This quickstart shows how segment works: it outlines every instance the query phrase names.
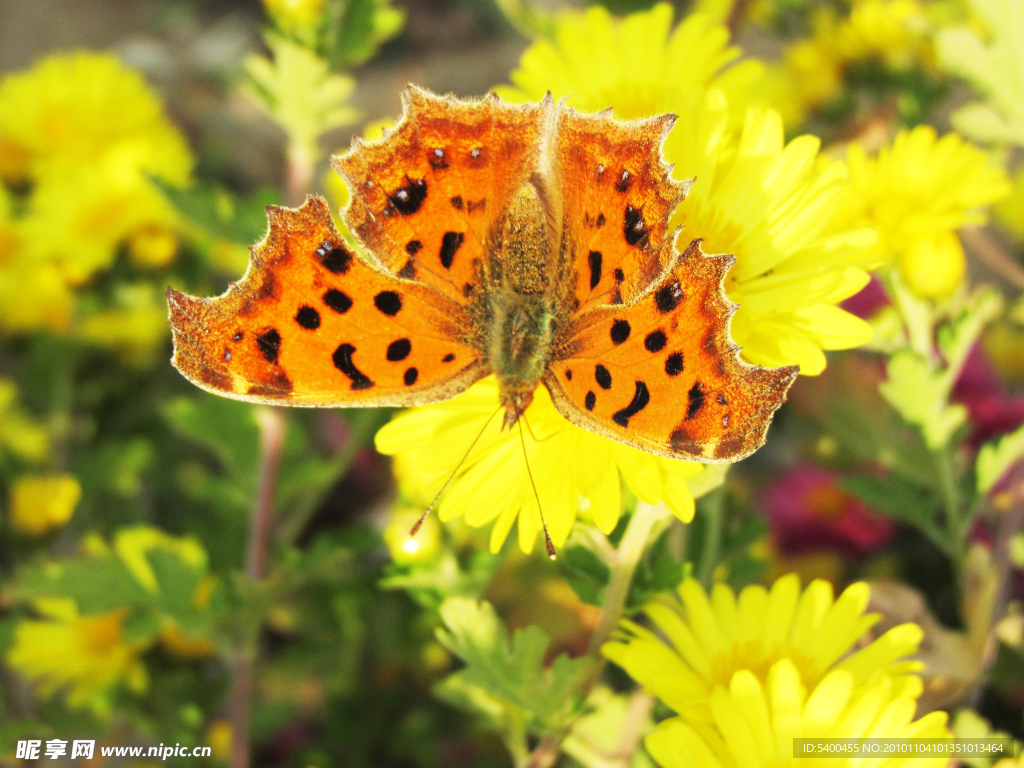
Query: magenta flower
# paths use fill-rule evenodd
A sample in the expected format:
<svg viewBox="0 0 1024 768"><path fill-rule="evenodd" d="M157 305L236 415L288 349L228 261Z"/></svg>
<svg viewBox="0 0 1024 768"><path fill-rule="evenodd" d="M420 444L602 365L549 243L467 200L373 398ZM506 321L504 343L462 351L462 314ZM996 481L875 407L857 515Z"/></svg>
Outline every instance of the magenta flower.
<svg viewBox="0 0 1024 768"><path fill-rule="evenodd" d="M832 549L854 554L862 554L876 549L887 543L896 532L896 524L874 511L839 486L840 474L809 464L798 464L785 472L779 480L766 487L761 494L761 505L779 550L790 555L817 549Z"/></svg>

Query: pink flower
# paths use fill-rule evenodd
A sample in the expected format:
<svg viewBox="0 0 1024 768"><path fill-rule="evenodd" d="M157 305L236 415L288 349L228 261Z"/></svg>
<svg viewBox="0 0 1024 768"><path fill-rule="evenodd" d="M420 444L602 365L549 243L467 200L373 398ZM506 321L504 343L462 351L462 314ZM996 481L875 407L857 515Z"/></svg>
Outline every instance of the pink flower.
<svg viewBox="0 0 1024 768"><path fill-rule="evenodd" d="M972 427L969 444L976 448L987 441L1014 430L1024 422L1024 395L1011 395L1001 380L979 344L974 346L965 363L952 393L952 401L963 404L968 410Z"/></svg>
<svg viewBox="0 0 1024 768"><path fill-rule="evenodd" d="M783 553L792 554L818 549L834 549L854 554L863 554L878 548L888 542L896 532L896 525L890 520L873 511L839 486L840 474L809 464L799 464L786 471L779 480L765 488L761 494L761 505L779 548Z"/></svg>

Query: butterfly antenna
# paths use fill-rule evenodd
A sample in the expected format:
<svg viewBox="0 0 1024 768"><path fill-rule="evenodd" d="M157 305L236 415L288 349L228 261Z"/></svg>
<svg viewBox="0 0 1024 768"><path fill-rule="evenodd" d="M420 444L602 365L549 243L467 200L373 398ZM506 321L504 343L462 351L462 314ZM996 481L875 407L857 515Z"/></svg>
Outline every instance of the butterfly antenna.
<svg viewBox="0 0 1024 768"><path fill-rule="evenodd" d="M523 428L521 418L516 418L519 425L520 440L524 456L528 476L537 502L545 538L545 543L548 557L552 560L556 560L556 553L545 519L536 485L533 478L526 449ZM519 416L517 408L517 417Z"/></svg>
<svg viewBox="0 0 1024 768"><path fill-rule="evenodd" d="M496 414L502 409L500 405L488 418L479 432L467 449L465 453L448 477L428 507L412 527L408 535L411 540L417 534L425 520L436 505L439 499L468 457L470 453L482 436Z"/></svg>

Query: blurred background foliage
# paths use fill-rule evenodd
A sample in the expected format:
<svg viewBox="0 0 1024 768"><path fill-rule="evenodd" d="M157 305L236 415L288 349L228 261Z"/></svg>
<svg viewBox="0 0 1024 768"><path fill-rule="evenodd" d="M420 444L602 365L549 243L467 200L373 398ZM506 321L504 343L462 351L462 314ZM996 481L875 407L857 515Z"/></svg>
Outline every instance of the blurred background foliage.
<svg viewBox="0 0 1024 768"><path fill-rule="evenodd" d="M586 4L512 0L8 0L0 6L0 650L0 764L12 763L17 739L83 736L107 744L210 744L213 764L281 766L497 766L545 733L572 726L560 765L651 765L642 752L613 760L595 746L628 717L629 678L610 668L601 687L581 688L611 576L593 525L582 522L555 564L510 543L489 553L486 531L431 518L411 545L405 535L429 500L398 456L394 468L373 449L373 436L392 416L387 411L270 411L200 393L171 368L164 288L215 296L241 274L266 225L264 206L326 193L336 210L348 197L326 158L397 117L405 82L470 97L511 81L525 98L550 75L552 51L567 52L582 18L559 15ZM731 470L723 487L700 497L694 522L659 521L622 600L628 614L692 576L740 587L793 571L841 586L864 577L877 582L873 604L888 625L914 619L926 630L924 710L949 707L961 734L998 729L1024 738L1024 536L1021 531L1024 400L1024 5L1010 0L700 0L653 11L677 21L696 9L738 46L708 73L733 103L778 110L788 139L809 132L821 138L825 156L848 162L841 225L873 228L872 282L843 306L873 327L873 340L858 351L831 352L824 374L800 377L762 452ZM645 0L606 0L612 15L651 11ZM577 88L582 108L604 108L602 92ZM625 517L603 545L620 546ZM919 172L931 176L916 187L902 182Z"/></svg>

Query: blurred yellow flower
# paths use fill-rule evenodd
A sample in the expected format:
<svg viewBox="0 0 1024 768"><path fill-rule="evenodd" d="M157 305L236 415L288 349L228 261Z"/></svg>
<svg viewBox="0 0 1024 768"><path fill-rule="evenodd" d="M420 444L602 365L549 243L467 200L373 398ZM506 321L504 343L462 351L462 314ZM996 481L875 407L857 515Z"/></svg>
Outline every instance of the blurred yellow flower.
<svg viewBox="0 0 1024 768"><path fill-rule="evenodd" d="M901 659L915 653L924 633L916 624L905 624L895 627L869 645L847 655L864 633L879 620L878 614L863 615L869 600L869 587L863 582L849 586L836 600L830 583L817 579L801 592L799 578L793 573L776 580L770 590L758 585L746 587L737 598L729 586L715 584L710 599L696 580L688 579L678 588L681 602L673 599L654 603L646 609L647 616L668 640L630 621L624 622L618 638L602 647L605 654L688 722L707 724L715 712L717 691L729 688L738 672L744 671L762 686L770 684L772 671L781 660L787 662L786 678L794 677L805 691L811 691L837 670L848 676L842 685L858 696L880 670L890 676L898 687L920 687L920 681L910 673L921 668L920 663Z"/></svg>
<svg viewBox="0 0 1024 768"><path fill-rule="evenodd" d="M142 692L147 686L147 675L140 657L145 648L143 644L125 641L122 631L123 612L117 610L97 615L80 616L71 599L49 598L35 601L36 610L46 618L39 620L23 620L16 623L13 642L6 653L7 663L31 682L42 696L49 696L60 690L66 691L68 705L75 707L88 707L101 714L110 709L106 694L117 685L126 684L131 690Z"/></svg>
<svg viewBox="0 0 1024 768"><path fill-rule="evenodd" d="M832 6L818 7L811 16L811 34L786 46L781 63L771 66L768 78L769 102L784 115L788 124L801 124L810 112L834 100L843 91L846 69L855 64L876 59L892 70L904 70L917 63L933 68L934 52L929 34L930 26L925 6L917 0L852 0L848 16L840 17Z"/></svg>
<svg viewBox="0 0 1024 768"><path fill-rule="evenodd" d="M874 228L880 237L873 253L878 263L896 262L908 286L923 297L941 297L955 289L964 273L964 254L955 230L964 225L985 223L983 208L1009 194L1010 186L1003 169L989 162L984 152L951 133L939 139L934 128L920 125L911 131L901 130L890 147L883 147L875 158L870 158L858 143L851 144L848 153L850 180L832 227L866 226Z"/></svg>
<svg viewBox="0 0 1024 768"><path fill-rule="evenodd" d="M702 13L690 14L672 29L673 7L663 2L650 9L618 19L598 4L583 11L558 14L553 39L537 41L523 53L518 68L509 77L515 85L494 88L498 95L515 102L540 99L550 90L555 98L568 97L568 103L581 111L596 112L610 107L618 118L631 119L676 111L686 120L682 106L700 102L707 88L721 89L734 107L744 105L765 70L762 63L752 58L736 63L741 53L739 47L729 45L731 35L725 25ZM733 113L742 119L742 109Z"/></svg>
<svg viewBox="0 0 1024 768"><path fill-rule="evenodd" d="M734 673L727 685L717 685L711 695L711 722L689 722L681 717L669 718L644 740L649 753L664 768L750 768L787 768L797 764L811 768L852 768L865 763L863 756L827 756L793 759L794 738L948 738L945 712L932 712L915 721L915 710L922 686L915 676L903 684L879 673L858 690L849 671L834 669L813 687L805 684L794 662L787 658L774 663L762 680L750 670L742 669ZM949 762L945 757L913 758L897 757L872 757L870 765L882 768L943 768Z"/></svg>
<svg viewBox="0 0 1024 768"><path fill-rule="evenodd" d="M192 158L184 137L166 118L161 101L140 74L123 66L113 54L81 51L53 55L40 60L30 70L7 75L0 83L0 141L9 155L17 148L27 156L32 178L71 168L89 169L112 148L130 154L136 170L178 185L187 183L191 169Z"/></svg>
<svg viewBox="0 0 1024 768"><path fill-rule="evenodd" d="M423 508L414 508L406 506L400 506L389 513L387 526L384 531L384 539L393 561L399 564L408 564L428 562L436 557L440 549L441 537L440 525L432 515L424 520L416 536L410 538L409 533L423 513Z"/></svg>
<svg viewBox="0 0 1024 768"><path fill-rule="evenodd" d="M22 410L17 403L17 389L15 383L8 379L0 378L0 449L6 450L26 461L37 463L45 459L49 452L50 443L47 429Z"/></svg>
<svg viewBox="0 0 1024 768"><path fill-rule="evenodd" d="M38 536L66 524L72 515L81 497L82 488L72 475L32 475L19 478L14 482L10 495L10 524L14 529L33 536Z"/></svg>
<svg viewBox="0 0 1024 768"><path fill-rule="evenodd" d="M993 209L996 221L1016 242L1024 242L1024 164L1012 174L1012 190L1009 196L997 203Z"/></svg>
<svg viewBox="0 0 1024 768"><path fill-rule="evenodd" d="M102 346L115 351L124 362L141 364L152 361L156 352L167 342L167 312L161 296L152 284L140 283L132 285L119 285L115 291L116 308L97 311L83 317L77 328L77 336L84 341Z"/></svg>
<svg viewBox="0 0 1024 768"><path fill-rule="evenodd" d="M622 481L640 499L653 504L663 501L680 519L688 522L694 515L694 500L686 480L702 473L701 465L653 455L574 427L556 412L545 387L537 387L533 401L524 414L524 439L530 468L554 545L562 547L579 512L585 512L604 533L612 532L622 511ZM469 525L477 527L491 523L490 550L498 552L518 517L519 543L524 552L531 552L541 529L541 521L517 430L502 432L500 418L493 418L439 502L439 517L443 522L463 515ZM380 452L403 459L405 483L424 485L436 493L457 465L489 417L494 417L498 391L493 375L475 384L463 395L443 403L415 408L400 414L376 434L376 447Z"/></svg>
<svg viewBox="0 0 1024 768"><path fill-rule="evenodd" d="M211 749L212 757L217 760L225 762L230 758L231 754L232 731L230 723L225 719L218 719L211 722L207 730L206 739L206 743L210 745Z"/></svg>
<svg viewBox="0 0 1024 768"><path fill-rule="evenodd" d="M866 285L869 276L860 267L873 234L865 230L823 235L823 229L834 209L845 180L843 165L818 161L819 140L806 135L786 144L781 118L776 112L745 108L763 69L751 59L722 71L740 52L729 45L727 28L699 14L689 15L670 35L672 8L663 4L618 21L599 7L560 16L554 40L537 42L526 51L512 79L518 88L495 89L512 100L539 99L549 90L583 110L611 109L623 119L674 111L680 116L663 149L678 178L697 178L672 220L684 226L682 240L701 237L705 253L733 253L737 260L727 279L727 293L741 305L733 320L732 333L748 361L768 366L799 365L803 374L818 374L827 364L822 349L846 349L866 342L872 335L866 323L834 306ZM738 136L730 128L734 120L741 129Z"/></svg>

